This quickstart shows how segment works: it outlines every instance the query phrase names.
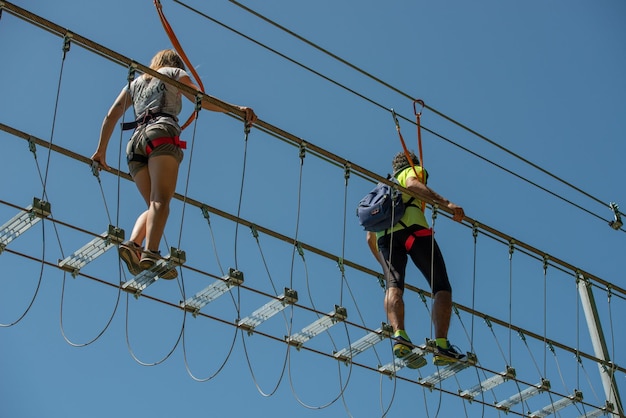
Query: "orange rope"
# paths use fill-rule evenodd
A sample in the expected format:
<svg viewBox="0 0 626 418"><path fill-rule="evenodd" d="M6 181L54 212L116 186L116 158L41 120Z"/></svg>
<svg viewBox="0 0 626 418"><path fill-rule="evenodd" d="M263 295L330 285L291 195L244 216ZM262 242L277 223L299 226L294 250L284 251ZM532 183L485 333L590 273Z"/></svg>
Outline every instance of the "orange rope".
<svg viewBox="0 0 626 418"><path fill-rule="evenodd" d="M418 144L420 156L420 162L422 169L422 174L421 178L417 173L413 161L407 148L405 142L401 133L400 127L395 110L391 109L392 114L402 147L405 155L408 161L412 168L417 179L423 183L425 183L425 174L422 161L421 138L419 127L418 123ZM424 213L426 204L422 201L421 209Z"/></svg>
<svg viewBox="0 0 626 418"><path fill-rule="evenodd" d="M174 32L166 18L162 10L162 6L159 0L154 0L154 4L157 10L159 17L164 29L168 36L174 48L188 68L195 79L200 89L200 91L204 93L204 86L199 76L184 51ZM180 128L183 130L197 117L198 109L197 109Z"/></svg>
<svg viewBox="0 0 626 418"><path fill-rule="evenodd" d="M413 100L414 115L415 113L416 118L417 134L418 142L419 158L422 168L424 168L424 164L422 148L421 129L421 114L423 109L425 105L421 99ZM416 103L419 103L421 106L419 113L416 108Z"/></svg>

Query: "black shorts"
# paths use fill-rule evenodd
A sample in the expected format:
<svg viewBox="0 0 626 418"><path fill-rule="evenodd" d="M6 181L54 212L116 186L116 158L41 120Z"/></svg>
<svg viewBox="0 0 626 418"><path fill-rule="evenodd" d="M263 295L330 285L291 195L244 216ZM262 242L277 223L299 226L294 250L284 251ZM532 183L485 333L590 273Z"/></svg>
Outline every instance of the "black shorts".
<svg viewBox="0 0 626 418"><path fill-rule="evenodd" d="M449 281L444 260L440 250L432 235L416 236L421 231L428 231L424 227L417 225L412 225L408 227L380 237L377 242L379 251L385 261L383 267L387 288L394 287L404 290L406 265L409 257L424 276L431 288L433 295L441 290L452 291Z"/></svg>

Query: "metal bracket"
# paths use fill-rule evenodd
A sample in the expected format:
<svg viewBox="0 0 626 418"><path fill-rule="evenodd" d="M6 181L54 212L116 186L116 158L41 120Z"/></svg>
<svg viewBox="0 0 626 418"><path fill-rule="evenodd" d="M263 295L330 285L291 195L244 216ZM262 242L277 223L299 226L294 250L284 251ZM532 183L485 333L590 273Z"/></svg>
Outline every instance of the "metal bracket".
<svg viewBox="0 0 626 418"><path fill-rule="evenodd" d="M612 202L610 203L609 204L609 208L613 211L614 219L608 223L610 227L616 230L618 230L623 227L623 223L621 219L621 215L619 211L619 207L616 203Z"/></svg>

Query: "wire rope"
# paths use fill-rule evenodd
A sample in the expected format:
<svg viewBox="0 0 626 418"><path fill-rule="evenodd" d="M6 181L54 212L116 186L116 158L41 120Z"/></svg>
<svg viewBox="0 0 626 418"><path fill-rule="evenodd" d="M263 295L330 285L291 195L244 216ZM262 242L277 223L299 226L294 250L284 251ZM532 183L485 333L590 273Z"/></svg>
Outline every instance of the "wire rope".
<svg viewBox="0 0 626 418"><path fill-rule="evenodd" d="M17 319L13 320L13 322L5 323L0 322L0 328L6 328L11 327L19 323L30 311L33 306L36 299L39 293L41 286L45 264L44 262L45 258L46 243L45 234L45 227L42 221L42 250L41 263L37 283L34 293L23 312L18 315Z"/></svg>
<svg viewBox="0 0 626 418"><path fill-rule="evenodd" d="M139 359L134 350L130 341L129 328L129 317L130 319L129 310L129 302L130 294L127 294L126 301L125 330L126 343L128 351L134 361L143 366L155 366L161 364L171 357L181 340L182 339L185 322L185 315L183 315L183 319L180 331L176 340L171 349L161 358L153 362L149 363Z"/></svg>
<svg viewBox="0 0 626 418"><path fill-rule="evenodd" d="M180 309L179 305L156 298L145 293L139 294L139 296L155 302L163 304L176 309ZM119 284L113 284L80 272L78 274L83 277L114 288L117 290L121 287ZM51 267L59 268L57 265L22 254L10 249L6 249L7 252L27 258L33 261L39 261ZM199 313L198 316L214 320L227 325L236 326L232 321L225 320L202 313ZM330 354L318 351L304 345L301 349L308 351L327 357L335 361L334 357ZM409 379L401 376L396 376L403 381L420 385L424 387L423 383L416 380ZM277 341L285 342L283 339L269 335L264 333L258 332L259 335L276 340ZM379 372L376 368L372 368L368 366L355 362L354 364L358 366L375 372ZM439 390L446 394L459 396L459 394L440 388L433 388ZM600 409L602 408L587 403L585 404L596 409ZM521 415L517 412L512 410L508 413L515 415ZM518 379L514 380L529 385L528 383L523 382ZM489 406L493 407L493 405L486 404ZM559 396L563 396L562 395L554 393ZM626 370L621 371L626 372Z"/></svg>
<svg viewBox="0 0 626 418"><path fill-rule="evenodd" d="M91 339L81 343L75 342L69 337L65 329L64 322L64 310L65 292L67 272L64 272L63 276L62 285L60 307L60 328L62 336L66 343L73 347L81 348L90 345L100 339L109 328L117 312L121 298L121 290L118 292L113 309L103 328Z"/></svg>
<svg viewBox="0 0 626 418"><path fill-rule="evenodd" d="M414 105L416 100L413 96L388 83L344 59L293 31L235 0L228 1L247 12L259 18L293 37L352 69L407 99L413 100ZM451 117L432 107L426 105L420 100L422 107L428 109L444 119L459 127L500 150L508 154L554 179L572 189L587 197L603 206L606 206L606 202L577 187L527 159L492 140ZM173 1L193 11L200 14L180 0ZM241 34L226 26L223 26L236 33ZM415 124L419 127L419 119ZM626 216L623 212L621 215Z"/></svg>
<svg viewBox="0 0 626 418"><path fill-rule="evenodd" d="M244 122L244 144L243 155L242 168L241 183L239 193L236 218L239 219L241 214L241 209L243 197L247 160L248 138L250 130L250 125ZM234 245L234 252L235 268L238 269L238 234L240 222L235 222Z"/></svg>
<svg viewBox="0 0 626 418"><path fill-rule="evenodd" d="M247 345L242 331L242 341L245 357L255 386L260 394L264 397L270 397L274 395L278 389L284 377L287 365L287 360L289 353L290 346L286 345L285 350L285 354L278 380L274 386L270 391L265 391L261 388L253 368L247 348ZM260 244L258 231L254 228L251 228L251 232L256 242L256 243L268 278L275 295L278 293L268 266L264 253ZM286 316L284 310L281 313L285 321L287 335L291 335L292 332L293 316L294 309L292 305L290 308L291 317L289 320ZM250 335L254 332L252 329Z"/></svg>

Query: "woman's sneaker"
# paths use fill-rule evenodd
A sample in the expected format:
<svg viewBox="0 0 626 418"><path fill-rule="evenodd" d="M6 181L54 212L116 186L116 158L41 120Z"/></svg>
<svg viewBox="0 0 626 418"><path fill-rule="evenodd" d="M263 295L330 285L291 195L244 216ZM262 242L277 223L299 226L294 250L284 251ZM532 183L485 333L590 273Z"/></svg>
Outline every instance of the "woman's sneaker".
<svg viewBox="0 0 626 418"><path fill-rule="evenodd" d="M159 251L143 250L141 258L139 264L142 270L146 270L150 269L162 258ZM177 278L178 274L175 268L172 268L158 275L161 279L170 280Z"/></svg>
<svg viewBox="0 0 626 418"><path fill-rule="evenodd" d="M448 341L448 348L441 347L438 345L435 346L433 364L437 366L444 366L453 363L466 360L466 355L458 351L458 347L451 345Z"/></svg>
<svg viewBox="0 0 626 418"><path fill-rule="evenodd" d="M134 276L138 275L142 270L140 266L140 256L142 253L143 248L139 245L132 241L125 241L119 246L118 250L120 258L126 265L130 273Z"/></svg>

